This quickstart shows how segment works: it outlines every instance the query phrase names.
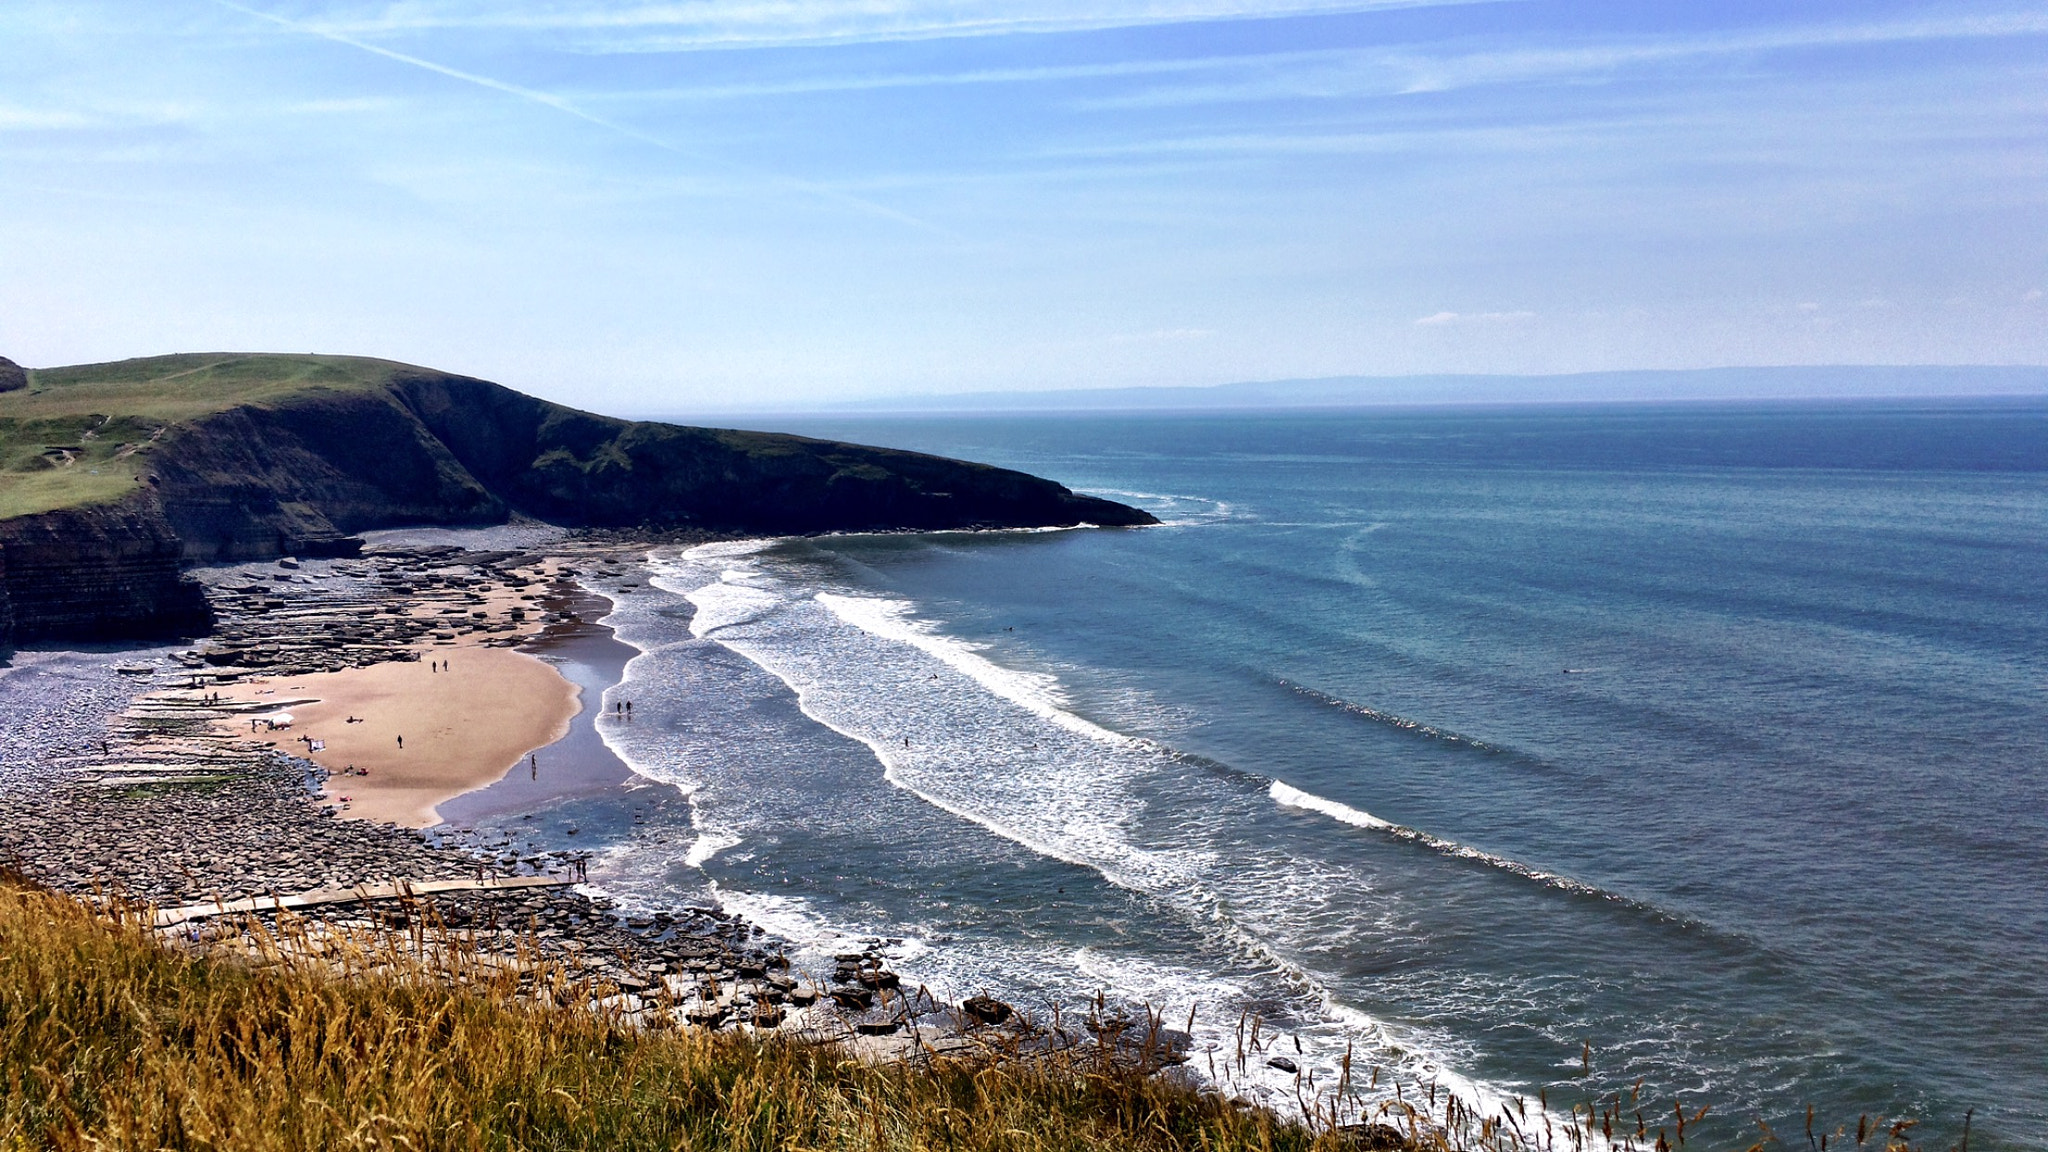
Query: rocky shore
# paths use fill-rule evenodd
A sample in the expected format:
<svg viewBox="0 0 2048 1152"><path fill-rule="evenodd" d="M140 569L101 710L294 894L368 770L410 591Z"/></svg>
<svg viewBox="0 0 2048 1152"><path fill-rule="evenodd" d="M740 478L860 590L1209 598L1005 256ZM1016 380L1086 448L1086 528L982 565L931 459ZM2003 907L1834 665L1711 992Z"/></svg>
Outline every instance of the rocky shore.
<svg viewBox="0 0 2048 1152"><path fill-rule="evenodd" d="M568 851L517 853L506 839L349 820L321 798L326 770L296 755L289 733L243 728L243 714L282 703L229 702L220 690L246 677L319 673L422 658L445 646L525 644L573 618L579 573L617 579L641 552L612 539L570 540L528 550L467 551L443 544L372 547L362 557L243 565L199 572L219 625L212 638L188 648L69 655L35 654L0 675L0 718L14 750L0 757L0 862L32 881L85 898L148 905L166 939L184 946L246 951L287 939L316 954L336 939L404 940L420 958L460 954L519 972L525 993L557 1002L585 1002L645 1027L774 1027L817 1041L846 1041L879 1056L953 1051L1020 1055L1095 1046L1155 1067L1175 1062L1182 1045L1153 1022L1099 1011L1074 1025L1038 1023L992 999L948 1006L903 983L876 952L840 954L829 972L794 971L779 940L712 907L624 911L582 882L584 856Z"/></svg>

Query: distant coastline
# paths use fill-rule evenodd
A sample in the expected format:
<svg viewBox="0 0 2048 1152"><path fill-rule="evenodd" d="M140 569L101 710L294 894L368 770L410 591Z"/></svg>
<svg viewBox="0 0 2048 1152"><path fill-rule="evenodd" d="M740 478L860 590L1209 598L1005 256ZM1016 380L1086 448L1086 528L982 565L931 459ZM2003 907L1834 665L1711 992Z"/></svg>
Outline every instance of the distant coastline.
<svg viewBox="0 0 2048 1152"><path fill-rule="evenodd" d="M1352 375L1237 382L1203 386L1158 385L1088 389L1028 389L908 394L845 402L787 405L777 409L695 409L640 413L648 419L705 419L719 415L809 413L840 415L1163 412L1380 407L1442 407L1629 403L1758 402L2018 399L2048 397L2048 366L2019 365L1905 366L1833 365L1603 371L1549 374L1486 374Z"/></svg>

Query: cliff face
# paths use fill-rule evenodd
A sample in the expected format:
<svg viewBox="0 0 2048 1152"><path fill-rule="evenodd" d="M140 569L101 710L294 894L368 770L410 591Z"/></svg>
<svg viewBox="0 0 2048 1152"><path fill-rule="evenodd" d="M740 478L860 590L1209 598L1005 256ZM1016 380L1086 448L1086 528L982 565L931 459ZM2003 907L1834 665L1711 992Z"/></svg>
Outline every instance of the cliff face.
<svg viewBox="0 0 2048 1152"><path fill-rule="evenodd" d="M630 422L569 409L484 381L373 361L349 361L340 382L283 388L156 425L147 442L122 451L134 461L134 489L112 504L87 504L0 521L0 642L187 634L207 626L207 606L179 564L349 553L361 545L355 533L380 527L498 523L514 512L569 526L690 527L752 533L1150 524L1150 514L1019 472L925 455L782 435ZM278 372L306 370L306 357L182 358L162 369L164 381L185 380L183 402L192 405L192 372L215 371L246 388L268 384ZM91 382L61 383L65 370L49 370L26 395L49 408L58 398L87 413L88 439L122 412ZM107 366L109 376L151 401L151 360Z"/></svg>
<svg viewBox="0 0 2048 1152"><path fill-rule="evenodd" d="M21 643L51 640L84 641L167 637L201 634L211 625L211 613L200 587L180 573L182 549L150 495L141 494L118 505L64 510L0 521L0 628L0 640Z"/></svg>
<svg viewBox="0 0 2048 1152"><path fill-rule="evenodd" d="M365 529L402 524L467 524L500 522L508 515L505 503L482 486L391 396L380 394L318 394L277 407L241 406L172 431L153 455L151 479L159 493L164 516L188 560L202 562L345 553L360 545L352 535Z"/></svg>
<svg viewBox="0 0 2048 1152"><path fill-rule="evenodd" d="M399 375L388 392L313 395L276 406L235 408L173 430L153 453L148 478L187 561L204 562L347 552L357 531L404 524L501 523L512 511L571 526L689 526L760 533L1148 523L1146 514L1021 473L918 454L777 435L623 421L567 409L482 380L427 373Z"/></svg>
<svg viewBox="0 0 2048 1152"><path fill-rule="evenodd" d="M766 533L1097 524L1116 527L1155 523L1149 514L1114 502L1075 494L1055 483L1019 472L921 454L781 435L622 421L567 409L482 380L417 373L396 379L394 389L420 421L472 476L520 512L556 523L605 526L683 525Z"/></svg>
<svg viewBox="0 0 2048 1152"><path fill-rule="evenodd" d="M24 389L27 384L27 375L25 369L6 357L0 357L0 393Z"/></svg>

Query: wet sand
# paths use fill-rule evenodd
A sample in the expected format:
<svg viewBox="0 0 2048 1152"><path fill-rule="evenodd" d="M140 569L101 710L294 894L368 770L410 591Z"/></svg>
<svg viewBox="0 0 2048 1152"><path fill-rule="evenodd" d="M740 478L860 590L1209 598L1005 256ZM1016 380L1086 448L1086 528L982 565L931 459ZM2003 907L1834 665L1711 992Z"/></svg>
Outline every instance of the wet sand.
<svg viewBox="0 0 2048 1152"><path fill-rule="evenodd" d="M639 651L614 638L611 629L595 623L612 609L605 597L578 589L549 599L544 606L551 612L568 611L579 617L577 622L552 624L520 649L542 659L580 690L580 707L565 733L495 782L439 805L440 817L457 827L538 810L563 799L619 791L636 779L634 772L603 742L598 725L628 722L605 709L604 693L622 680L625 666Z"/></svg>
<svg viewBox="0 0 2048 1152"><path fill-rule="evenodd" d="M342 816L418 828L440 823L438 805L502 779L533 752L563 738L577 712L580 689L544 660L517 650L477 646L437 646L425 650L418 662L391 662L336 672L247 681L221 693L230 699L281 702L294 719L290 729L257 733L282 749L315 761L331 772L323 795L343 808ZM325 743L323 750L309 751L302 737ZM446 660L449 671L432 671L435 663ZM246 721L225 722L247 731Z"/></svg>

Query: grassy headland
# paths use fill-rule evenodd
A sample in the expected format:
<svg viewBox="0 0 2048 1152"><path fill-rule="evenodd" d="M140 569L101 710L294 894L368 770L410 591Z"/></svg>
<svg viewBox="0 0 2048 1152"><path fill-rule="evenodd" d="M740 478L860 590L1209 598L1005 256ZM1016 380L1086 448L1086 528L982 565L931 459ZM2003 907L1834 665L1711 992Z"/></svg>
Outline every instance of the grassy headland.
<svg viewBox="0 0 2048 1152"><path fill-rule="evenodd" d="M195 354L23 372L9 362L0 395L0 643L186 634L204 627L205 605L178 577L182 564L350 553L366 530L401 526L495 524L520 515L565 526L670 533L692 538L837 532L1151 524L1150 514L1021 472L916 453L768 433L621 420L565 407L486 381L389 361L353 357L270 354Z"/></svg>
<svg viewBox="0 0 2048 1152"><path fill-rule="evenodd" d="M185 354L81 366L28 370L26 388L0 393L0 519L119 500L135 489L138 473L165 429L243 405L267 405L314 393L366 393L387 384L399 364L362 358L326 356L250 356Z"/></svg>
<svg viewBox="0 0 2048 1152"><path fill-rule="evenodd" d="M839 530L869 527L1037 526L1054 523L1151 523L1146 514L1013 472L927 456L764 433L626 421L569 409L483 381L381 359L285 354L185 354L26 372L26 387L0 392L0 518L120 499L147 463L158 467L165 501L176 502L180 482L228 482L293 502L335 505L345 519L377 519L362 500L379 494L401 504L427 501L454 518L501 518L512 510L565 522L627 527L661 518L747 530Z"/></svg>

